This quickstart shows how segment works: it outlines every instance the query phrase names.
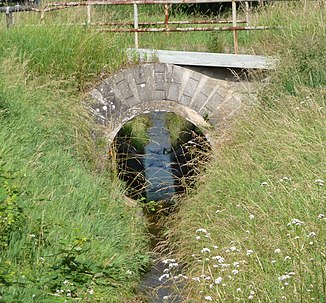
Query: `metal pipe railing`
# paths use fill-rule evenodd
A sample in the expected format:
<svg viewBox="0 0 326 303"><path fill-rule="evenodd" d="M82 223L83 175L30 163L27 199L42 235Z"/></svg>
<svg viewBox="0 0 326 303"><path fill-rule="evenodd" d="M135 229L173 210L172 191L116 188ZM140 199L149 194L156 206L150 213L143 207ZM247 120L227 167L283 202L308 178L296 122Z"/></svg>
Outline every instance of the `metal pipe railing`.
<svg viewBox="0 0 326 303"><path fill-rule="evenodd" d="M249 21L249 2L271 2L268 0L100 0L89 0L91 1L73 2L53 2L48 3L44 6L24 5L20 5L0 7L0 12L6 13L6 22L9 29L13 24L13 13L18 12L31 11L41 13L41 23L44 23L45 12L75 7L86 6L87 10L86 24L90 26L133 26L133 28L113 28L99 29L99 31L106 32L129 32L134 33L135 48L139 48L139 33L152 32L182 32L205 31L233 31L233 36L234 52L238 54L238 31L261 30L276 28L281 27L261 26L250 26ZM231 3L232 11L232 20L201 20L169 21L169 6L172 4L201 4L203 3ZM92 6L98 6L101 5L133 5L134 11L133 22L92 22ZM138 5L146 5L149 4L164 4L164 21L150 22L139 22ZM216 27L218 26L202 27L169 27L169 25L192 25L218 24L232 24L232 26ZM244 3L245 20L237 20L237 3ZM157 27L145 28L141 26L154 26L165 25L165 27ZM294 0L275 0L278 1L296 1ZM246 26L237 26L245 22Z"/></svg>

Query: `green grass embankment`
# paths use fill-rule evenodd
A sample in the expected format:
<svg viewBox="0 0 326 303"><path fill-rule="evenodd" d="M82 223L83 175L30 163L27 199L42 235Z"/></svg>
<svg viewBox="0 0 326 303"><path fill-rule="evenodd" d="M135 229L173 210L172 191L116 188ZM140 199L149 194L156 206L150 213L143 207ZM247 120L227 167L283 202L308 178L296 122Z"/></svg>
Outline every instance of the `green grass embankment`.
<svg viewBox="0 0 326 303"><path fill-rule="evenodd" d="M301 5L285 4L271 8L271 13L280 20L287 19L287 27L275 35L269 34L267 39L261 44L263 48L270 48L265 52L277 52L280 60L277 68L271 75L268 84L262 89L256 104L230 127L214 153L214 159L191 196L181 203L170 233L170 243L179 256L177 261L186 265L184 273L188 278L184 296L188 302L326 302L325 272L326 266L325 254L326 210L325 203L326 139L325 105L326 95L326 59L325 10L316 3L308 1L306 11Z"/></svg>
<svg viewBox="0 0 326 303"><path fill-rule="evenodd" d="M147 263L146 248L147 241L144 222L137 214L138 210L125 206L120 185L116 179L106 168L105 162L98 164L96 148L90 134L94 126L82 104L83 90L90 83L94 83L99 72L109 72L124 64L126 58L114 39L101 37L83 29L32 28L23 30L15 29L1 33L0 66L0 193L0 302L122 302L131 297L143 266Z"/></svg>

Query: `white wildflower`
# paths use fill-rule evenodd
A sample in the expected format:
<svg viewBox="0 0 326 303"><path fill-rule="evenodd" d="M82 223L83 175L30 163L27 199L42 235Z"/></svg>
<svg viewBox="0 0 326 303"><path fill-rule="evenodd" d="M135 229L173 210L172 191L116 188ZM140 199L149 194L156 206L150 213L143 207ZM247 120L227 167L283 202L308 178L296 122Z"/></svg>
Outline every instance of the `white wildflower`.
<svg viewBox="0 0 326 303"><path fill-rule="evenodd" d="M161 262L165 264L171 263L175 263L176 262L175 259L166 259Z"/></svg>
<svg viewBox="0 0 326 303"><path fill-rule="evenodd" d="M203 228L200 228L196 230L196 233L201 233L199 232L207 234L207 230Z"/></svg>
<svg viewBox="0 0 326 303"><path fill-rule="evenodd" d="M275 251L273 252L278 254L282 251L278 248L274 250Z"/></svg>
<svg viewBox="0 0 326 303"><path fill-rule="evenodd" d="M212 297L210 296L205 296L204 299L208 301L213 301Z"/></svg>
<svg viewBox="0 0 326 303"><path fill-rule="evenodd" d="M300 226L304 224L304 222L299 220L299 219L294 218L286 225L290 226L293 225Z"/></svg>
<svg viewBox="0 0 326 303"><path fill-rule="evenodd" d="M267 182L263 182L262 181L261 186L267 186L269 184Z"/></svg>
<svg viewBox="0 0 326 303"><path fill-rule="evenodd" d="M215 284L220 284L222 281L222 277L217 277L219 278L215 279L214 283L215 281Z"/></svg>
<svg viewBox="0 0 326 303"><path fill-rule="evenodd" d="M167 279L170 277L169 274L164 274L159 277L159 281L161 281L166 278Z"/></svg>
<svg viewBox="0 0 326 303"><path fill-rule="evenodd" d="M174 262L176 263L171 263L169 264L169 268L177 267L178 265L178 263Z"/></svg>
<svg viewBox="0 0 326 303"><path fill-rule="evenodd" d="M323 214L319 214L318 217L318 219L322 219L326 216Z"/></svg>
<svg viewBox="0 0 326 303"><path fill-rule="evenodd" d="M250 220L252 220L256 217L252 214L249 215Z"/></svg>
<svg viewBox="0 0 326 303"><path fill-rule="evenodd" d="M315 237L316 235L316 233L314 232L310 232L308 235L308 237Z"/></svg>
<svg viewBox="0 0 326 303"><path fill-rule="evenodd" d="M290 256L286 256L284 259L284 261L291 260L291 257Z"/></svg>
<svg viewBox="0 0 326 303"><path fill-rule="evenodd" d="M316 179L314 182L319 186L324 186L324 180L320 179Z"/></svg>
<svg viewBox="0 0 326 303"><path fill-rule="evenodd" d="M200 240L202 238L199 236L194 237L198 240Z"/></svg>
<svg viewBox="0 0 326 303"><path fill-rule="evenodd" d="M236 247L232 246L230 248L231 251L236 251L238 249Z"/></svg>
<svg viewBox="0 0 326 303"><path fill-rule="evenodd" d="M233 272L232 273L235 275L236 275L240 272L239 271L235 269L231 271Z"/></svg>
<svg viewBox="0 0 326 303"><path fill-rule="evenodd" d="M201 251L201 253L210 253L210 249L208 248L203 248Z"/></svg>
<svg viewBox="0 0 326 303"><path fill-rule="evenodd" d="M247 256L251 255L254 251L252 250L247 250L246 254Z"/></svg>

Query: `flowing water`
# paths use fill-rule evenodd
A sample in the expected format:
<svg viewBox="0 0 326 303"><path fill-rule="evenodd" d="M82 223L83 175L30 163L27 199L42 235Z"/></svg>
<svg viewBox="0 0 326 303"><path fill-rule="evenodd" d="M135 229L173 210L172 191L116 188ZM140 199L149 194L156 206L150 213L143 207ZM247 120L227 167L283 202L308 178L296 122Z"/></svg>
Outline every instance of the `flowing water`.
<svg viewBox="0 0 326 303"><path fill-rule="evenodd" d="M145 153L143 159L145 177L148 183L146 186L146 193L147 201L157 201L155 202L171 200L175 191L174 184L174 179L171 167L171 156L169 152L171 149L171 143L169 131L167 130L165 120L165 114L161 112L153 112L150 117L151 117L152 126L148 130L149 143L145 147Z"/></svg>
<svg viewBox="0 0 326 303"><path fill-rule="evenodd" d="M167 205L171 204L175 193L174 178L172 171L170 149L171 151L171 141L169 132L166 127L165 114L161 112L153 112L150 117L152 122L151 126L148 130L149 143L145 147L145 153L143 159L144 172L147 183L146 188L146 198L147 202L153 201ZM142 292L147 296L150 303L171 302L180 302L180 299L173 289L174 285L164 276L164 271L169 264L160 261L165 257L160 252L153 252L153 265L150 271L143 277L141 285ZM148 216L149 220L149 228L152 235L152 247L154 251L158 242L158 235L160 231L157 228L156 215Z"/></svg>

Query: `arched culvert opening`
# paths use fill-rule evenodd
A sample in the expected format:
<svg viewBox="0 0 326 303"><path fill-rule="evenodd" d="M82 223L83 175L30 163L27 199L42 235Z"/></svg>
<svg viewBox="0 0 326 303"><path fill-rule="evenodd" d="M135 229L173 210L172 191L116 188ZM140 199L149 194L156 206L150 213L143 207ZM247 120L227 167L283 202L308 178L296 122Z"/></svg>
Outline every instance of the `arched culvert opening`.
<svg viewBox="0 0 326 303"><path fill-rule="evenodd" d="M118 177L125 182L126 188L126 195L134 199L141 199L147 202L151 201L173 203L175 195L184 193L188 188L193 186L198 175L209 158L211 146L204 134L197 126L182 117L170 112L164 112L158 111L136 116L122 127L117 134L114 140L112 147L115 151Z"/></svg>

